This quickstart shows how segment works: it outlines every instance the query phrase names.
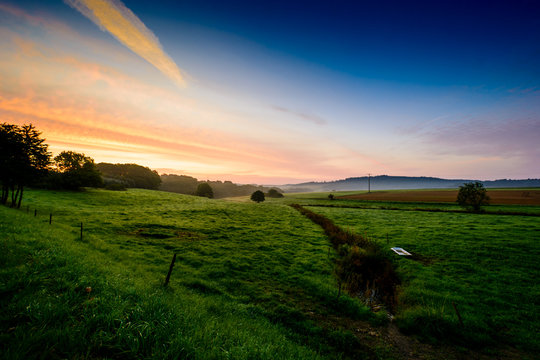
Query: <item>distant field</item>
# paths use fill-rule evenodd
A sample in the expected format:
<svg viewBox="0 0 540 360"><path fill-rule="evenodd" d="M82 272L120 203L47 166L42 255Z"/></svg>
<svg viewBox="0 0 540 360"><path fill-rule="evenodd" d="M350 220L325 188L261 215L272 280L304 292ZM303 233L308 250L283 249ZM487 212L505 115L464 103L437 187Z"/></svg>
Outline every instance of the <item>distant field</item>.
<svg viewBox="0 0 540 360"><path fill-rule="evenodd" d="M422 202L456 202L458 190L402 190L400 191L376 191L369 193L364 193L348 195L339 195L335 197L339 199L364 200L387 201ZM511 205L540 205L540 189L488 189L487 193L491 200L490 204Z"/></svg>

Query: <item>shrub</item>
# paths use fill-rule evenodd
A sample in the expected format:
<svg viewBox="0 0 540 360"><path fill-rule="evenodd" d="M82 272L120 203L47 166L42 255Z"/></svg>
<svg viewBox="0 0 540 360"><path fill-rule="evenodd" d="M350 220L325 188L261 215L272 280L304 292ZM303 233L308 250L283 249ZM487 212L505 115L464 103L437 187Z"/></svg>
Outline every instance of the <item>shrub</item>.
<svg viewBox="0 0 540 360"><path fill-rule="evenodd" d="M275 189L270 189L268 192L267 196L271 198L281 198L285 196L277 190Z"/></svg>
<svg viewBox="0 0 540 360"><path fill-rule="evenodd" d="M198 196L204 197L213 198L213 191L211 187L208 183L200 183L197 188L195 195Z"/></svg>
<svg viewBox="0 0 540 360"><path fill-rule="evenodd" d="M265 201L265 196L263 192L259 190L253 192L250 199L258 203Z"/></svg>
<svg viewBox="0 0 540 360"><path fill-rule="evenodd" d="M481 182L472 182L468 183L464 183L464 185L459 187L457 199L458 204L463 207L470 211L477 212L481 211L483 205L488 205L490 198L486 193L487 191Z"/></svg>

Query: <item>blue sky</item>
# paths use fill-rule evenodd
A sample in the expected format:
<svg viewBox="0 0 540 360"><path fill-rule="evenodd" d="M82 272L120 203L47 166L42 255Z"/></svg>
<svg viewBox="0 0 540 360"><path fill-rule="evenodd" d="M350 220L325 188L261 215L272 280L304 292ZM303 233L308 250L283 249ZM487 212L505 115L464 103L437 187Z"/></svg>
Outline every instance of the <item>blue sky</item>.
<svg viewBox="0 0 540 360"><path fill-rule="evenodd" d="M535 1L370 2L262 1L98 1L113 4L94 20L67 2L4 2L0 20L4 35L2 55L7 82L0 87L5 105L0 110L14 122L34 122L43 129L54 150L73 145L99 161L127 162L134 160L161 171L246 182L273 183L334 179L371 173L378 174L484 179L540 177L538 141L540 126L540 4ZM115 5L132 12L136 23L148 29L160 52L156 59L140 53L117 25L103 26ZM47 72L58 71L62 77L30 80L29 67L39 68L47 64ZM88 108L88 118L69 121L68 108L75 113L78 107ZM40 100L47 117L28 111L23 107ZM66 79L79 77L88 83L84 92ZM75 94L69 104L52 95ZM65 57L75 58L78 65L65 69ZM37 57L28 47L43 49ZM62 59L55 58L54 50L65 55Z"/></svg>

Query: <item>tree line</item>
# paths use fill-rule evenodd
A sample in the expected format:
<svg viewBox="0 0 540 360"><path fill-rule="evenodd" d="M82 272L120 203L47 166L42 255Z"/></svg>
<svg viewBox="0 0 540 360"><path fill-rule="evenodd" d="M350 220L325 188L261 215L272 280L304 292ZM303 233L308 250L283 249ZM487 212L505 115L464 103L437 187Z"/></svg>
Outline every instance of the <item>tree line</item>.
<svg viewBox="0 0 540 360"><path fill-rule="evenodd" d="M3 123L0 126L0 169L1 171L0 180L2 188L0 200L0 203L5 205L11 197L11 207L15 207L20 208L25 186L32 184L36 179L40 178L46 174L50 164L51 153L48 151L48 147L40 137L41 133L37 131L33 125L25 125L19 126L11 124Z"/></svg>
<svg viewBox="0 0 540 360"><path fill-rule="evenodd" d="M71 151L63 151L53 158L41 134L32 124L19 125L4 123L0 125L0 183L1 188L0 203L20 209L25 187L31 186L36 188L78 190L87 187L107 187L113 184L119 184L120 188L137 187L152 189L157 189L161 183L161 179L157 172L136 164L95 164L93 159L84 154Z"/></svg>
<svg viewBox="0 0 540 360"><path fill-rule="evenodd" d="M110 190L124 190L128 188L141 188L168 191L211 198L218 198L249 195L258 192L263 194L262 201L259 195L257 202L264 201L264 192L269 197L283 197L280 191L255 185L238 185L228 181L200 181L193 177L182 175L160 175L155 171L137 164L121 164L101 163L95 164L94 159L82 153L71 151L63 151L53 158L41 134L32 124L19 126L13 124L1 123L0 128L0 178L1 192L0 203L4 205L9 203L11 207L20 208L25 187L32 186L37 188L75 190L79 190L85 187L103 187Z"/></svg>
<svg viewBox="0 0 540 360"><path fill-rule="evenodd" d="M235 184L230 181L201 181L191 176L170 174L163 174L161 177L162 182L159 188L160 190L179 193L189 195L194 195L212 198L219 198L239 196L247 196L257 191L265 193L270 197L282 197L281 190L279 189L265 187L257 185L243 185Z"/></svg>

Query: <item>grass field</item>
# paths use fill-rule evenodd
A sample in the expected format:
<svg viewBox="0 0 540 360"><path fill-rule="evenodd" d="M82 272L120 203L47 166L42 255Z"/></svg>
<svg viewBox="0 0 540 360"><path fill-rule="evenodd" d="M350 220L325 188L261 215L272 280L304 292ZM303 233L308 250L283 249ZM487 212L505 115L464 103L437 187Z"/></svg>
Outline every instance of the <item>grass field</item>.
<svg viewBox="0 0 540 360"><path fill-rule="evenodd" d="M299 200L311 210L328 217L338 225L353 232L363 234L388 248L396 246L404 248L414 254L421 261L417 261L393 255L404 281L400 298L401 307L396 317L401 330L422 334L425 338L452 341L466 345L505 343L532 351L540 351L540 317L537 311L540 299L540 287L536 280L540 272L540 222L537 217L513 215L491 215L496 213L513 212L527 214L540 214L540 207L519 205L495 205L486 207L487 214L458 213L459 209L454 203L421 203L424 191L389 191L382 194L389 199L411 199L415 202L401 202L365 201L365 197L378 194L377 192L360 196L348 193L330 202L324 194L303 194L293 200ZM453 302L463 318L464 328L460 324ZM519 194L524 190L512 190Z"/></svg>
<svg viewBox="0 0 540 360"><path fill-rule="evenodd" d="M425 202L446 202L455 203L458 194L458 190L454 189L448 190L427 190L413 191L409 190L403 191L377 191L370 193L341 194L338 198L342 199L363 200L390 201ZM490 198L490 203L499 205L503 204L520 205L540 205L540 189L488 189L487 193Z"/></svg>
<svg viewBox="0 0 540 360"><path fill-rule="evenodd" d="M136 190L121 192L94 190L83 192L57 192L28 190L21 211L0 207L0 309L0 341L4 358L134 358L257 359L374 358L403 359L420 353L422 358L490 358L494 353L503 358L533 358L532 353L539 350L539 319L537 312L540 289L537 285L540 225L537 217L415 211L423 203L391 203L350 200L328 200L325 194L294 195L262 203L215 200L154 191ZM372 313L357 299L346 296L336 299L337 286L332 274L332 249L322 230L289 206L289 202L300 202L346 229L366 235L387 247L400 246L419 255L420 262L396 257L388 250L403 280L396 322L405 333L418 335L436 345L425 345L396 333L384 312ZM161 287L173 253L178 253L169 288ZM460 325L451 302L459 309L465 326ZM454 210L453 204L435 204L438 208ZM538 207L529 206L527 212L540 212ZM341 204L348 207L308 206ZM81 221L83 225L83 241L79 240ZM515 209L514 205L497 209Z"/></svg>
<svg viewBox="0 0 540 360"><path fill-rule="evenodd" d="M377 349L385 346L374 339L369 349L339 323L340 318L377 324L384 320L384 315L374 315L358 301L345 296L337 300L329 253L329 245L321 230L288 206L277 204L233 203L162 192L138 190L115 192L91 190L79 193L65 192L28 191L22 211L2 208L1 332L5 358L32 358L39 354L49 357L140 357L154 357L275 359L361 356L376 357ZM164 290L161 285L174 252L178 253L169 288ZM80 240L80 222L83 222L83 241ZM48 225L50 212L53 224Z"/></svg>
<svg viewBox="0 0 540 360"><path fill-rule="evenodd" d="M396 256L399 272L403 276L404 284L400 298L401 308L398 314L398 320L402 329L421 332L427 337L460 339L465 344L475 342L479 344L506 342L536 351L539 347L540 317L537 312L540 298L540 287L536 280L540 270L539 253L540 221L534 217L502 216L404 211L353 209L344 209L313 207L313 211L325 215L339 225L354 232L363 233L388 247L401 247L421 257L421 262ZM465 330L460 326L452 302L458 306L464 320Z"/></svg>
<svg viewBox="0 0 540 360"><path fill-rule="evenodd" d="M329 201L328 192L314 193L297 193L285 194L285 202L335 207L398 210L416 210L462 212L467 212L456 203L457 193L455 189L437 190L436 196L428 196L433 190L397 190L366 192L350 191L334 192L335 200ZM539 189L489 189L488 194L495 198L505 198L504 203L493 203L484 207L485 212L490 214L513 213L531 214L540 217L540 206L529 204L530 197L536 197ZM524 192L531 196L521 196Z"/></svg>

